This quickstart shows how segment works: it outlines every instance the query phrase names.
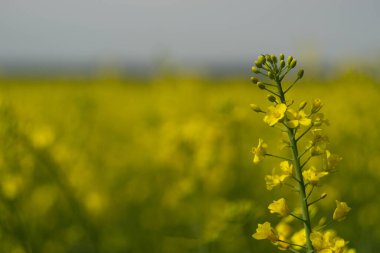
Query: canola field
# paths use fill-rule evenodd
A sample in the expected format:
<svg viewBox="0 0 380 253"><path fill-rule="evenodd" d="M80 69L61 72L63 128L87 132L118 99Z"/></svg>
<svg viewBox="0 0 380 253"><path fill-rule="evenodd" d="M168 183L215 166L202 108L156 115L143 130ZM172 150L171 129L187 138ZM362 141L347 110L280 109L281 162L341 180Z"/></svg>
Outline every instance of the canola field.
<svg viewBox="0 0 380 253"><path fill-rule="evenodd" d="M253 165L251 150L259 138L264 138L270 146L281 145L277 130L269 129L259 116L251 110L249 104L269 105L260 90L246 78L225 78L215 79L181 75L161 75L146 81L114 78L0 78L0 252L21 253L39 252L44 253L84 252L105 253L172 253L222 253L279 252L269 242L254 240L251 236L259 223L269 220L275 223L280 219L269 214L267 206L282 189L266 190L264 176L272 170L276 161L266 161L257 166ZM380 196L378 192L380 183L380 81L354 71L322 79L307 79L300 81L290 95L297 102L319 98L323 101L325 114L331 124L325 129L331 141L331 150L343 157L336 173L324 181L322 188L328 197L316 207L322 211L333 210L337 199L347 201L352 209L346 221L333 226L358 252L375 252L380 246Z"/></svg>

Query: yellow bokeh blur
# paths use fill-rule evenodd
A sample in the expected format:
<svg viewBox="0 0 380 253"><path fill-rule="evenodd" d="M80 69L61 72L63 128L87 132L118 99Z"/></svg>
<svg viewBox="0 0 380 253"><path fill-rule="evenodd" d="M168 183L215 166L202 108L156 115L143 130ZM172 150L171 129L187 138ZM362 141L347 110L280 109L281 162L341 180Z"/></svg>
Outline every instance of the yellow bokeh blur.
<svg viewBox="0 0 380 253"><path fill-rule="evenodd" d="M253 165L251 152L259 137L265 139L269 147L281 146L281 135L266 125L262 118L253 113L249 105L253 103L266 108L269 104L260 90L249 82L249 78L213 78L175 74L161 75L143 80L116 78L68 78L44 79L0 78L0 252L163 252L278 252L271 244L251 239L257 224L269 219L276 225L281 219L271 216L266 208L273 200L281 197L280 189L266 190L264 178L278 164L266 158L258 167ZM326 130L330 138L332 152L343 157L336 170L314 191L327 193L327 197L312 211L315 224L322 218L321 214L332 215L336 199L347 202L352 209L345 222L336 225L336 230L359 252L371 252L380 247L380 200L377 191L380 180L379 160L380 140L380 114L378 108L380 97L380 84L377 79L355 72L349 72L325 78L303 79L289 94L297 104L305 100L312 104L313 99L320 98L324 104L324 112L331 124ZM290 199L289 204L294 210L297 199Z"/></svg>

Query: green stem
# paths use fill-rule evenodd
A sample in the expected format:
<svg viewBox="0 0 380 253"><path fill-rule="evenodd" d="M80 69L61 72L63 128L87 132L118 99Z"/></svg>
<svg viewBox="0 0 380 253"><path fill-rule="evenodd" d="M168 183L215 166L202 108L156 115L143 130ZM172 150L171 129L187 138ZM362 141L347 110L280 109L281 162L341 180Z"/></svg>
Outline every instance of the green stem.
<svg viewBox="0 0 380 253"><path fill-rule="evenodd" d="M302 218L304 221L304 226L306 237L306 244L307 252L310 253L314 252L311 240L310 239L310 235L312 231L309 212L308 207L306 195L306 188L305 183L303 179L301 166L298 151L297 143L295 135L294 130L288 127L287 128L288 136L290 143L292 151L293 161L293 165L296 173L294 173L298 183L299 194L302 213ZM276 78L276 81L279 95L282 103L286 103L285 95L282 87L281 82L282 78ZM286 117L285 120L286 122Z"/></svg>
<svg viewBox="0 0 380 253"><path fill-rule="evenodd" d="M266 153L265 156L268 156L276 158L283 160L292 161L292 159L287 158L275 155Z"/></svg>
<svg viewBox="0 0 380 253"><path fill-rule="evenodd" d="M292 243L286 241L280 240L276 240L279 242L285 243L289 245L298 247L305 248L304 246L298 244Z"/></svg>

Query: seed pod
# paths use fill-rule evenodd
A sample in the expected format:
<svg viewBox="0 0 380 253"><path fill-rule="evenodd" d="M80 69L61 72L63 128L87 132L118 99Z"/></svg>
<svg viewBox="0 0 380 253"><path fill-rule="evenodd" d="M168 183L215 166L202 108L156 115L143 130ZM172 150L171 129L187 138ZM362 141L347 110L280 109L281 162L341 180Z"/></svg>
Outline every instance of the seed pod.
<svg viewBox="0 0 380 253"><path fill-rule="evenodd" d="M271 55L271 58L272 62L276 64L277 62L277 57L275 55Z"/></svg>
<svg viewBox="0 0 380 253"><path fill-rule="evenodd" d="M302 101L299 106L299 110L300 110L304 109L307 104L307 102L306 101Z"/></svg>
<svg viewBox="0 0 380 253"><path fill-rule="evenodd" d="M262 65L259 61L255 61L255 63L256 67L261 68L262 66Z"/></svg>
<svg viewBox="0 0 380 253"><path fill-rule="evenodd" d="M273 95L268 95L267 98L270 102L276 102L276 97Z"/></svg>
<svg viewBox="0 0 380 253"><path fill-rule="evenodd" d="M287 58L287 65L290 65L291 61L292 63L293 58L294 57L290 56Z"/></svg>
<svg viewBox="0 0 380 253"><path fill-rule="evenodd" d="M263 112L261 108L255 104L250 104L251 109L256 112Z"/></svg>
<svg viewBox="0 0 380 253"><path fill-rule="evenodd" d="M296 59L293 59L290 64L290 68L294 68L295 67L297 63Z"/></svg>
<svg viewBox="0 0 380 253"><path fill-rule="evenodd" d="M252 68L252 72L257 73L259 73L259 70L257 69L258 68L253 66Z"/></svg>
<svg viewBox="0 0 380 253"><path fill-rule="evenodd" d="M251 79L252 83L257 84L258 80L259 82L258 78L254 77L251 77Z"/></svg>
<svg viewBox="0 0 380 253"><path fill-rule="evenodd" d="M281 53L279 58L281 59L279 60L284 60L284 54Z"/></svg>
<svg viewBox="0 0 380 253"><path fill-rule="evenodd" d="M302 78L304 74L304 70L302 69L299 70L297 75L300 80Z"/></svg>
<svg viewBox="0 0 380 253"><path fill-rule="evenodd" d="M266 88L264 84L261 82L257 82L257 86L261 89L265 89Z"/></svg>

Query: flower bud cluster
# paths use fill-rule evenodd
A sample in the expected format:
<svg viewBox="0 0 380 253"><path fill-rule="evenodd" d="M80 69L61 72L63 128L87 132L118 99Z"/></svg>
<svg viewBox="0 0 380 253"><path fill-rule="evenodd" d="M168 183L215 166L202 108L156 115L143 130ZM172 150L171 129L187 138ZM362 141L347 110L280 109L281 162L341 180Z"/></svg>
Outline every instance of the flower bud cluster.
<svg viewBox="0 0 380 253"><path fill-rule="evenodd" d="M276 55L270 54L263 54L258 56L258 58L254 61L254 65L251 69L253 73L266 77L270 80L277 82L281 81L289 71L295 68L297 64L297 60L289 55L285 63L285 58L284 54L280 54L278 58ZM261 89L267 89L267 87L272 85L267 83L263 80L259 80L258 77L251 77L251 81L255 84ZM304 70L300 69L297 74L297 81L302 78L304 74Z"/></svg>

